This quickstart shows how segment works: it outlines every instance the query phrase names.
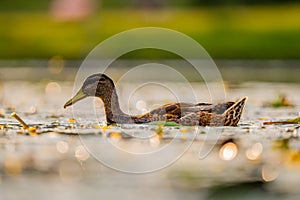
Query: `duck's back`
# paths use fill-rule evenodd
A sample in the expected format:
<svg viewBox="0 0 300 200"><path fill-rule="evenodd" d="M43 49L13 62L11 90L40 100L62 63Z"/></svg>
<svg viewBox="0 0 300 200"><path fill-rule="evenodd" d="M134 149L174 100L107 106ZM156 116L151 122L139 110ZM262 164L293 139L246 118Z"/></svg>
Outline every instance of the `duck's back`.
<svg viewBox="0 0 300 200"><path fill-rule="evenodd" d="M183 117L192 113L204 112L208 113L212 113L221 114L235 103L233 102L226 102L224 103L217 104L203 103L199 103L195 104L189 103L174 103L166 104L150 111L150 112L137 116L134 119L135 123L145 123L155 121L175 121Z"/></svg>

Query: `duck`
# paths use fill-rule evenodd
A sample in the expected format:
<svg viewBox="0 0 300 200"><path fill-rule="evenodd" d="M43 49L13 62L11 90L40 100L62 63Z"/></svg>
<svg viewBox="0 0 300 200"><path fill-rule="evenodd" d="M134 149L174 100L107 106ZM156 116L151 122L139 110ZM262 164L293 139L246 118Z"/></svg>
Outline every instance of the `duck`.
<svg viewBox="0 0 300 200"><path fill-rule="evenodd" d="M91 75L86 79L77 93L69 100L64 105L64 109L87 97L97 97L101 99L103 103L105 112L107 125L118 124L141 124L160 121L173 122L183 126L237 126L242 114L245 103L248 97L244 97L235 102L233 101L229 101L215 104L198 102L200 103L192 103L176 102L163 105L143 114L134 116L126 114L121 110L115 85L112 79L105 74L99 73Z"/></svg>

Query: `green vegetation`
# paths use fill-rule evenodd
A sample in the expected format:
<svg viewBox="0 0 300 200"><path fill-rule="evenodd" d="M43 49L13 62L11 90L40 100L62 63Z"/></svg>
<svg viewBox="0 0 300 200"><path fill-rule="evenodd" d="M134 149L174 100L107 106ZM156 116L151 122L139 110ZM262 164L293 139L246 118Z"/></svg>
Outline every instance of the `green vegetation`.
<svg viewBox="0 0 300 200"><path fill-rule="evenodd" d="M295 118L287 120L287 122L300 123L300 117L296 117L298 118Z"/></svg>
<svg viewBox="0 0 300 200"><path fill-rule="evenodd" d="M241 6L227 7L211 7L188 9L174 9L143 10L131 9L132 10L111 9L99 10L98 14L86 20L73 22L61 22L53 20L49 14L44 12L28 12L18 13L8 12L0 13L0 22L2 26L0 28L0 59L31 58L47 58L57 55L67 58L83 58L94 47L106 38L122 31L137 27L154 26L169 28L182 32L190 36L199 42L209 53L214 58L257 58L280 59L300 59L300 5L265 6L257 6L245 7ZM138 56L147 57L146 53L143 55Z"/></svg>
<svg viewBox="0 0 300 200"><path fill-rule="evenodd" d="M153 121L155 122L150 122L146 124L152 125L156 125L160 127L157 128L161 127L166 126L179 126L181 125L175 122L161 121Z"/></svg>
<svg viewBox="0 0 300 200"><path fill-rule="evenodd" d="M284 107L293 107L294 105L290 103L291 102L287 99L286 95L282 94L278 94L277 98L273 101L270 104L270 106L275 108Z"/></svg>

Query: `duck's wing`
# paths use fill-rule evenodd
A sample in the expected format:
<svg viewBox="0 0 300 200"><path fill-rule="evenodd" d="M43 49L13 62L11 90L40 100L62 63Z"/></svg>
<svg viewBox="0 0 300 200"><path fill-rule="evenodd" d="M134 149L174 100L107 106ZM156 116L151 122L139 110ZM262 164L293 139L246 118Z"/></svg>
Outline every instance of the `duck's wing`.
<svg viewBox="0 0 300 200"><path fill-rule="evenodd" d="M183 102L179 103L175 102L177 103L172 103L166 104L154 109L147 113L137 116L133 118L136 124L137 123L145 123L153 121L175 121L187 115L194 113L202 112L209 113L223 114L225 110L226 110L234 104L234 102L227 102L218 104L202 103L193 104L191 103L185 103Z"/></svg>
<svg viewBox="0 0 300 200"><path fill-rule="evenodd" d="M176 103L166 104L161 107L161 109L165 109L165 113L168 114L178 115L179 117L185 112L192 112L196 109L195 104L189 103L184 103L180 102L182 103Z"/></svg>
<svg viewBox="0 0 300 200"><path fill-rule="evenodd" d="M170 104L166 104L154 109L149 112L135 117L136 119L134 120L138 123L143 123L153 121L164 121L168 120L169 121L175 121L173 120L178 119L183 115L183 111L188 110L191 112L189 108L191 108L195 107L195 104L187 103L168 103Z"/></svg>
<svg viewBox="0 0 300 200"><path fill-rule="evenodd" d="M182 125L191 126L199 125L200 126L237 126L238 123L240 119L247 97L245 97L235 102L228 102L220 104L214 105L213 110L218 110L216 111L221 113L203 111L195 112L184 116L176 121L178 123ZM225 110L224 112L223 110L225 106L229 108Z"/></svg>
<svg viewBox="0 0 300 200"><path fill-rule="evenodd" d="M227 102L215 104L203 103L201 102L196 104L196 106L198 109L198 111L206 112L211 113L222 114L236 102L229 101Z"/></svg>

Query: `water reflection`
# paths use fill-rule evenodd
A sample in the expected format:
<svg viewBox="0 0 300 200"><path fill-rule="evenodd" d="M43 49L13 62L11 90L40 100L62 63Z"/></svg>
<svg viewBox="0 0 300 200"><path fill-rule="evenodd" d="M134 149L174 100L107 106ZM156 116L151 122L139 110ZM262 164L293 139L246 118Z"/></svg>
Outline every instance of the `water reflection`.
<svg viewBox="0 0 300 200"><path fill-rule="evenodd" d="M21 174L22 170L22 164L20 158L15 155L11 154L9 154L5 157L5 161L4 165L6 173L10 174L11 175L17 175Z"/></svg>
<svg viewBox="0 0 300 200"><path fill-rule="evenodd" d="M170 141L174 142L174 152L193 138L195 127L168 127L152 125L108 126L103 126L103 121L92 123L93 117L89 112L84 110L81 118L73 119L71 111L64 110L60 107L50 108L45 104L31 103L35 99L48 99L49 95L53 96L53 102L63 102L70 96L64 96L65 88L69 88L68 93L72 88L69 83L52 81L37 86L36 90L27 102L21 104L16 101L10 101L21 97L15 95L32 89L32 85L19 88L20 83L12 83L13 87L5 84L6 91L15 91L7 95L7 104L11 109L0 108L0 112L4 115L0 119L0 178L2 191L14 192L15 188L11 181L17 176L23 179L26 184L33 180L36 190L49 187L48 180L53 180L53 185L58 187L58 183L76 183L78 188L87 193L87 183L108 193L115 193L116 186L126 191L138 188L142 185L146 188L167 188L172 187L174 182L181 186L181 190L175 187L168 190L177 194L183 191L189 194L194 193L197 197L198 193L219 185L231 185L242 182L252 186L254 181L272 182L271 184L267 183L269 191L273 194L280 190L288 195L291 190L299 195L299 192L294 188L289 187L292 180L296 187L299 182L300 156L299 129L297 125L267 126L261 127L261 121L257 120L262 116L270 116L275 119L288 118L298 112L299 106L293 109L269 109L258 107L259 103L254 106L250 103L243 116L244 122L248 124L237 127L224 128L219 141L225 141L229 137L233 139L215 147L206 159L198 160L199 143L211 144L211 140L216 137L213 132L209 133L206 128L197 127L201 130L194 141L192 147L187 151L173 164L160 171L149 175L135 176L120 174L104 166L92 157L78 139L77 133L93 141L109 140L124 146L131 151L136 150L137 146L130 137L125 138L126 134L139 138L146 138L141 145L156 148ZM252 85L245 87L237 88L232 92L234 96L239 96L243 93L252 94L253 102L258 101L266 90ZM8 116L16 108L18 113L30 127L37 126L39 135L32 137L24 130L18 122ZM170 176L171 172L179 169L184 169L183 178L175 181ZM298 91L299 86L293 90L291 85L281 87L290 94L294 93L296 100L300 99ZM143 109L147 107L147 102L137 102L136 109ZM101 145L94 145L95 149L102 152L110 152ZM181 175L177 170L174 176ZM184 185L184 181L192 183ZM210 130L217 129L211 126ZM64 184L61 190L65 190ZM21 182L12 182L16 184Z"/></svg>
<svg viewBox="0 0 300 200"><path fill-rule="evenodd" d="M82 177L82 169L78 162L71 160L64 160L66 161L62 161L59 165L59 174L61 181L67 183L71 183L77 181L79 181Z"/></svg>
<svg viewBox="0 0 300 200"><path fill-rule="evenodd" d="M150 138L149 141L151 146L154 147L159 147L160 143L161 143L161 139L159 135L156 134Z"/></svg>
<svg viewBox="0 0 300 200"><path fill-rule="evenodd" d="M122 138L122 134L119 132L110 132L109 135L109 139L113 142L117 142L121 140Z"/></svg>

